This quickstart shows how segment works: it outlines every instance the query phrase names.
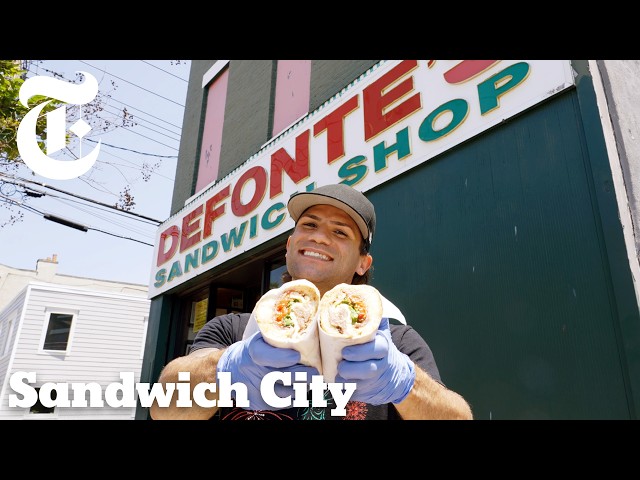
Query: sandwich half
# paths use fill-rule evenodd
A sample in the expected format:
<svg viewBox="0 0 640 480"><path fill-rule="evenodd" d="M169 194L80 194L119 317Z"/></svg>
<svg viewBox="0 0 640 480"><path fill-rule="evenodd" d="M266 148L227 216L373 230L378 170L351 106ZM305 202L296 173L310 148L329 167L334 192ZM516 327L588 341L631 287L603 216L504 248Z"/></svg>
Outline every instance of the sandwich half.
<svg viewBox="0 0 640 480"><path fill-rule="evenodd" d="M315 367L322 375L322 367L318 334L317 312L320 300L320 294L315 284L303 279L285 282L281 287L267 291L258 301L253 311L257 325L261 332L266 342L273 346L283 348L291 348L300 352L301 356L300 363Z"/></svg>
<svg viewBox="0 0 640 480"><path fill-rule="evenodd" d="M339 284L324 294L318 308L319 338L322 355L322 371L325 382L333 382L337 373L337 366L342 358L342 350L345 346L364 343L373 339L382 319L383 304L382 297L376 288L369 285L361 285Z"/></svg>

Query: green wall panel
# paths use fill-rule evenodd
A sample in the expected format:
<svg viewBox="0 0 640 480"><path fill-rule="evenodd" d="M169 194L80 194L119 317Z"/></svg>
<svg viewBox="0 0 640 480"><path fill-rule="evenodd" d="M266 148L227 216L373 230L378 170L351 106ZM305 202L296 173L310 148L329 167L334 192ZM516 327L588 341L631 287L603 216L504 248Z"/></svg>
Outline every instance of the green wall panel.
<svg viewBox="0 0 640 480"><path fill-rule="evenodd" d="M377 210L378 224L372 251L374 258L373 284L402 309L409 323L425 336L435 355L444 382L471 402L476 419L626 419L633 416L628 399L628 380L617 332L619 321L611 294L611 281L594 194L585 137L579 117L575 90L569 91L521 115L369 192Z"/></svg>

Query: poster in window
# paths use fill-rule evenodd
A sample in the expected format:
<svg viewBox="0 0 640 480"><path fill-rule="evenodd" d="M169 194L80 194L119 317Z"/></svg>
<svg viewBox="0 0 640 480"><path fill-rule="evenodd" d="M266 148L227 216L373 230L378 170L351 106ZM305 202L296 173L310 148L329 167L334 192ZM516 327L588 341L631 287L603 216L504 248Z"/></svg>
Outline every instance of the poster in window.
<svg viewBox="0 0 640 480"><path fill-rule="evenodd" d="M202 300L195 303L194 316L194 320L193 333L197 332L205 325L207 318L208 300L206 298Z"/></svg>

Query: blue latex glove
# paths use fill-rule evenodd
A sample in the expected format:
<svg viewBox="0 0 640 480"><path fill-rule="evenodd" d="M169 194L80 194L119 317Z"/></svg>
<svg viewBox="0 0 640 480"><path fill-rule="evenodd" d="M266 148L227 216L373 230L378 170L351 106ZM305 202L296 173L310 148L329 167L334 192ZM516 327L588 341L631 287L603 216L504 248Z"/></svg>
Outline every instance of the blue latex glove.
<svg viewBox="0 0 640 480"><path fill-rule="evenodd" d="M266 374L273 371L290 372L307 371L307 378L310 382L312 375L320 374L316 368L300 364L300 354L297 350L273 347L266 342L261 333L257 332L249 338L235 343L228 347L219 359L217 366L217 373L224 372L231 372L231 383L240 382L247 386L247 390L250 410L278 410L264 401L261 394L261 381ZM284 386L281 382L277 382L274 387L274 393L282 398L290 396L294 398L293 386ZM291 374L291 380L295 384L295 374ZM235 399L235 391L231 393Z"/></svg>
<svg viewBox="0 0 640 480"><path fill-rule="evenodd" d="M372 341L363 344L344 347L342 352L343 358L338 365L338 374L335 381L356 383L357 387L350 400L360 401L374 405L379 405L389 403L397 404L404 400L409 393L415 381L415 373L414 364L407 355L400 352L392 341L389 326L388 318L383 318L375 337Z"/></svg>

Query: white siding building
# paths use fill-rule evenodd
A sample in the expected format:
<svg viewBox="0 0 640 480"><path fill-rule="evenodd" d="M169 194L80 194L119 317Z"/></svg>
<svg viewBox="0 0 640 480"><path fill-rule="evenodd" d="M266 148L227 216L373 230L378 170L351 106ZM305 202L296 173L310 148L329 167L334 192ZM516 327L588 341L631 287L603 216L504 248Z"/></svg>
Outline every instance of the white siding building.
<svg viewBox="0 0 640 480"><path fill-rule="evenodd" d="M62 285L58 276L58 283L37 281L25 274L26 284L16 296L0 308L0 419L134 419L136 406L110 407L105 400L106 386L123 382L121 372L132 376L134 383L139 383L150 304L144 287L101 281L96 284L85 278L84 286ZM87 406L49 406L44 395L50 387L53 391L51 397L59 400L67 393L70 402L86 397ZM10 406L10 399L33 403L10 386L13 374L20 381L19 390L33 396L38 391L40 401L28 406ZM80 396L72 390L71 383L84 384L97 391L99 395L87 393ZM99 397L105 404L100 408L88 406L90 399ZM17 372L35 372L36 380L21 376ZM111 386L118 399L122 399L122 390ZM124 285L126 293L118 292Z"/></svg>
<svg viewBox="0 0 640 480"><path fill-rule="evenodd" d="M148 285L135 284L67 275L57 273L58 261L57 255L55 254L51 257L37 260L35 270L20 269L0 264L0 311L31 281L37 281L85 288L107 292L124 293L148 297Z"/></svg>

